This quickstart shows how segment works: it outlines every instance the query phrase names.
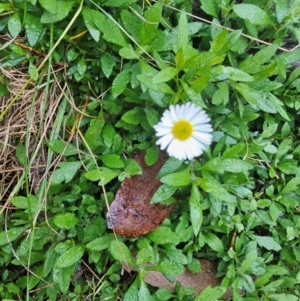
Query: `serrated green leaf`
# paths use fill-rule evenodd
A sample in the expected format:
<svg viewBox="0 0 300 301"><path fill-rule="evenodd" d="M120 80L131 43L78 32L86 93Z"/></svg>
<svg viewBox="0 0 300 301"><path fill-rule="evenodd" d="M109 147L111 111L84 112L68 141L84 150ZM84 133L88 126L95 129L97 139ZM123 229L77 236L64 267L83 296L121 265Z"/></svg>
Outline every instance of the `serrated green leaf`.
<svg viewBox="0 0 300 301"><path fill-rule="evenodd" d="M27 153L26 149L24 145L20 143L19 142L16 148L16 156L19 162L23 165L25 165L27 161Z"/></svg>
<svg viewBox="0 0 300 301"><path fill-rule="evenodd" d="M55 23L62 20L67 17L71 10L75 2L73 1L75 0L67 0L63 1L57 0L59 1L55 1L56 4L55 11L54 13L54 5L51 5L51 12L49 11L44 11L40 21L42 23ZM50 2L48 1L47 1L48 3ZM52 10L53 8L53 12Z"/></svg>
<svg viewBox="0 0 300 301"><path fill-rule="evenodd" d="M256 25L267 25L272 24L272 22L268 14L259 7L255 5L251 4L235 4L233 7L233 11L241 18L247 20L253 24Z"/></svg>
<svg viewBox="0 0 300 301"><path fill-rule="evenodd" d="M73 266L71 266L67 268L60 268L55 266L53 272L53 280L55 284L57 284L61 291L65 294L67 293L70 284L71 276L72 275L74 275L74 270Z"/></svg>
<svg viewBox="0 0 300 301"><path fill-rule="evenodd" d="M181 11L179 18L179 21L177 30L178 34L177 45L177 50L182 49L183 51L187 48L189 40L189 36L188 27L187 17L185 12Z"/></svg>
<svg viewBox="0 0 300 301"><path fill-rule="evenodd" d="M152 147L146 149L145 160L146 164L149 166L150 166L156 163L159 157L159 152L157 147L156 146L152 146Z"/></svg>
<svg viewBox="0 0 300 301"><path fill-rule="evenodd" d="M270 294L269 296L272 300L277 301L297 301L299 300L298 297L293 294L290 294L283 293L279 294ZM280 285L276 285L277 288Z"/></svg>
<svg viewBox="0 0 300 301"><path fill-rule="evenodd" d="M119 55L124 58L127 59L138 59L139 57L140 56L136 53L131 44L130 44L125 47L121 48L119 51Z"/></svg>
<svg viewBox="0 0 300 301"><path fill-rule="evenodd" d="M274 135L278 127L278 124L273 124L266 128L260 136L260 138L267 138L273 135L273 133Z"/></svg>
<svg viewBox="0 0 300 301"><path fill-rule="evenodd" d="M189 200L190 213L192 225L195 237L196 236L197 236L200 230L201 225L203 220L202 210L200 204L200 193L198 187L194 184L193 184L191 192L191 196Z"/></svg>
<svg viewBox="0 0 300 301"><path fill-rule="evenodd" d="M254 166L244 160L234 159L225 159L219 158L217 157L210 160L202 166L201 166L197 169L202 170L207 170L213 172L221 173L228 172L232 173L247 172L247 171L252 169L253 167Z"/></svg>
<svg viewBox="0 0 300 301"><path fill-rule="evenodd" d="M177 73L176 69L172 67L168 67L162 70L158 73L152 78L152 83L154 84L158 84L160 83L169 81L174 78Z"/></svg>
<svg viewBox="0 0 300 301"><path fill-rule="evenodd" d="M98 118L100 119L94 119L90 122L90 126L87 130L84 136L85 140L87 143L90 149L93 150L98 147L101 143L100 133L105 123L105 122L103 118Z"/></svg>
<svg viewBox="0 0 300 301"><path fill-rule="evenodd" d="M119 7L123 6L128 7L128 5L132 4L138 1L136 0L106 0L105 2L105 6L112 7Z"/></svg>
<svg viewBox="0 0 300 301"><path fill-rule="evenodd" d="M110 234L105 234L105 235L99 238L97 238L90 242L86 245L86 248L95 251L100 251L106 249L110 246L111 242L115 240L115 237L113 233L108 233Z"/></svg>
<svg viewBox="0 0 300 301"><path fill-rule="evenodd" d="M9 33L13 37L11 38L16 38L19 34L21 32L22 26L21 20L19 15L18 13L14 13L9 19L7 24Z"/></svg>
<svg viewBox="0 0 300 301"><path fill-rule="evenodd" d="M204 233L204 238L205 242L209 245L210 248L217 252L222 252L224 251L224 247L222 242L215 234L211 233Z"/></svg>
<svg viewBox="0 0 300 301"><path fill-rule="evenodd" d="M81 258L84 253L84 249L85 250L83 246L74 246L70 248L60 256L57 260L56 265L60 268L64 268L69 267L78 262Z"/></svg>
<svg viewBox="0 0 300 301"><path fill-rule="evenodd" d="M100 185L105 185L115 178L120 174L120 171L118 170L112 170L108 168L104 167L100 167L97 169L89 171L83 175L89 180L94 181L100 181L99 184Z"/></svg>
<svg viewBox="0 0 300 301"><path fill-rule="evenodd" d="M150 202L151 204L160 203L170 198L175 192L178 188L176 187L171 186L164 184L163 184L156 190Z"/></svg>
<svg viewBox="0 0 300 301"><path fill-rule="evenodd" d="M294 191L297 190L300 184L300 177L294 177L296 178L292 178L286 185L282 190L280 193L281 194L289 193Z"/></svg>
<svg viewBox="0 0 300 301"><path fill-rule="evenodd" d="M53 185L59 184L63 182L67 183L71 181L74 177L77 172L80 168L81 166L81 162L77 161L73 161L75 162L61 162L58 164L58 168L56 169L52 175L52 181L51 181Z"/></svg>
<svg viewBox="0 0 300 301"><path fill-rule="evenodd" d="M170 86L165 83L152 83L152 77L140 74L138 74L137 77L140 82L147 88L150 90L157 92L159 92L169 94L175 94L175 93L171 88Z"/></svg>
<svg viewBox="0 0 300 301"><path fill-rule="evenodd" d="M5 231L0 232L0 246L2 246L7 244L10 242L14 242L12 241L16 240L22 233L23 235L26 230L26 228L24 227L15 227L17 228L12 228Z"/></svg>
<svg viewBox="0 0 300 301"><path fill-rule="evenodd" d="M162 177L160 180L161 182L170 186L176 187L180 187L189 185L191 182L191 174L189 168L182 171L173 173Z"/></svg>
<svg viewBox="0 0 300 301"><path fill-rule="evenodd" d="M125 89L130 80L130 75L128 70L126 68L119 73L117 75L114 79L112 83L111 93L112 93L113 98L115 98L123 92L124 92Z"/></svg>
<svg viewBox="0 0 300 301"><path fill-rule="evenodd" d="M57 256L57 252L56 254L55 249L52 245L46 252L45 258L43 266L43 277L49 276L48 275L54 267L56 258Z"/></svg>
<svg viewBox="0 0 300 301"><path fill-rule="evenodd" d="M176 234L168 227L164 226L160 226L154 231L148 234L147 233L147 238L154 242L155 243L160 244L175 243L175 244L180 242L180 237Z"/></svg>
<svg viewBox="0 0 300 301"><path fill-rule="evenodd" d="M126 47L128 44L125 39L120 29L112 19L108 18L102 23L100 24L97 23L98 26L99 24L99 28L103 33L103 39L104 39L108 42L124 47Z"/></svg>
<svg viewBox="0 0 300 301"><path fill-rule="evenodd" d="M72 213L66 213L64 214L60 214L55 216L53 220L54 223L57 227L62 228L69 230L75 227L75 226L79 221L79 219Z"/></svg>
<svg viewBox="0 0 300 301"><path fill-rule="evenodd" d="M198 301L218 301L220 297L222 297L225 293L227 289L224 287L218 286L220 287L214 287L208 286L193 300Z"/></svg>
<svg viewBox="0 0 300 301"><path fill-rule="evenodd" d="M101 156L100 157L103 163L107 166L111 168L123 168L124 166L124 164L119 155L113 154L110 154Z"/></svg>
<svg viewBox="0 0 300 301"><path fill-rule="evenodd" d="M57 6L57 0L38 0L40 4L44 9L53 14L57 13L56 12Z"/></svg>
<svg viewBox="0 0 300 301"><path fill-rule="evenodd" d="M266 248L268 250L272 250L277 251L281 250L281 246L275 241L273 237L265 236L258 236L254 235L254 237L258 244L259 245L262 247Z"/></svg>
<svg viewBox="0 0 300 301"><path fill-rule="evenodd" d="M143 117L144 115L144 113L142 109L138 107L135 107L135 108L126 112L125 113L120 119L129 124L138 125Z"/></svg>
<svg viewBox="0 0 300 301"><path fill-rule="evenodd" d="M17 197L13 197L10 201L11 204L16 207L22 209L27 209L28 207L28 201L26 197L20 196L15 196Z"/></svg>
<svg viewBox="0 0 300 301"><path fill-rule="evenodd" d="M116 63L115 59L110 55L106 53L104 53L101 57L100 62L101 60L101 68L104 74L108 79L112 73L114 66L115 68Z"/></svg>
<svg viewBox="0 0 300 301"><path fill-rule="evenodd" d="M61 154L65 156L69 156L77 154L79 152L75 146L71 144L61 140L54 140L48 142L48 147L49 145L50 149L59 154Z"/></svg>
<svg viewBox="0 0 300 301"><path fill-rule="evenodd" d="M99 42L100 35L100 31L101 25L104 21L105 20L105 16L100 12L96 10L91 9L87 7L83 7L82 14L84 22L89 32L93 38L96 42ZM103 55L101 58L102 59Z"/></svg>
<svg viewBox="0 0 300 301"><path fill-rule="evenodd" d="M165 260L158 264L159 265L149 267L147 270L156 271L160 272L164 274L171 275L178 275L184 273L185 269L183 265L172 261L170 261Z"/></svg>
<svg viewBox="0 0 300 301"><path fill-rule="evenodd" d="M148 10L146 10L144 17L146 21L142 23L142 26L140 30L140 42L142 46L148 44L155 39L155 37L159 34L158 27L159 24L161 20L162 8L162 3L157 1L154 5L150 6L149 6Z"/></svg>
<svg viewBox="0 0 300 301"><path fill-rule="evenodd" d="M217 9L215 0L200 0L201 6L201 7L203 10L203 11L212 16L216 18L218 17L217 13Z"/></svg>
<svg viewBox="0 0 300 301"><path fill-rule="evenodd" d="M136 267L136 265L134 261L130 251L128 247L121 241L119 241L113 240L110 245L109 250L110 254L114 257L114 259L120 262L124 262L124 263L128 264L133 267Z"/></svg>
<svg viewBox="0 0 300 301"><path fill-rule="evenodd" d="M232 67L224 66L219 66L217 70L222 74L228 74L229 78L230 79L236 81L249 82L254 81L254 78L250 75L243 71Z"/></svg>
<svg viewBox="0 0 300 301"><path fill-rule="evenodd" d="M29 45L32 47L36 45L36 44L39 40L40 39L43 32L43 26L40 21L39 18L27 13L25 21L25 26L26 36L28 40Z"/></svg>

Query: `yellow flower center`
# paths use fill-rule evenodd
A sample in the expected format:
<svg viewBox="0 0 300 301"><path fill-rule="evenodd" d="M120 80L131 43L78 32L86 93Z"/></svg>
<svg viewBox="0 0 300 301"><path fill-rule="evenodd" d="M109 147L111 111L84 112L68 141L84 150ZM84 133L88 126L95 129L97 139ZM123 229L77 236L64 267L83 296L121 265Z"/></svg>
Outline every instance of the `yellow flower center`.
<svg viewBox="0 0 300 301"><path fill-rule="evenodd" d="M174 125L172 129L172 132L175 138L176 138L183 141L188 139L192 134L193 131L193 127L190 122L189 122L185 120L178 120Z"/></svg>

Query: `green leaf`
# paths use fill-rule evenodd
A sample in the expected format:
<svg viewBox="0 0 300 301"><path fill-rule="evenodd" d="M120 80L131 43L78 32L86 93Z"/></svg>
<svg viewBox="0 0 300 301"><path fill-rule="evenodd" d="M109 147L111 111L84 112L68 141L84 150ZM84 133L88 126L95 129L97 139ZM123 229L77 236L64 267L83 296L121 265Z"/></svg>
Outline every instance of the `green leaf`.
<svg viewBox="0 0 300 301"><path fill-rule="evenodd" d="M173 243L175 244L180 242L180 237L176 234L168 227L164 226L160 226L154 231L148 234L147 233L147 238L157 244L162 244Z"/></svg>
<svg viewBox="0 0 300 301"><path fill-rule="evenodd" d="M40 21L42 23L55 23L62 20L67 17L71 10L75 2L74 0L68 0L62 1L58 0L53 3L53 4L49 4L49 7L51 7L51 12L49 11L44 11ZM50 2L48 1L44 1L48 3ZM54 6L55 4L55 12L54 10Z"/></svg>
<svg viewBox="0 0 300 301"><path fill-rule="evenodd" d="M28 201L26 197L20 196L15 196L17 197L13 197L10 201L11 204L16 207L22 209L27 209L28 207Z"/></svg>
<svg viewBox="0 0 300 301"><path fill-rule="evenodd" d="M145 160L146 164L149 166L150 166L156 163L159 157L159 152L156 146L152 146L152 147L146 149Z"/></svg>
<svg viewBox="0 0 300 301"><path fill-rule="evenodd" d="M43 32L43 26L38 18L32 15L27 13L25 21L25 26L26 36L28 40L29 45L32 47L36 45L36 44L39 40L40 39Z"/></svg>
<svg viewBox="0 0 300 301"><path fill-rule="evenodd" d="M28 73L30 76L30 77L33 81L37 81L39 77L39 75L36 67L30 60L29 62Z"/></svg>
<svg viewBox="0 0 300 301"><path fill-rule="evenodd" d="M62 292L62 293L66 294L70 285L71 275L74 275L74 269L71 265L71 267L65 268L54 267L53 274L53 279L54 283L58 285L58 286Z"/></svg>
<svg viewBox="0 0 300 301"><path fill-rule="evenodd" d="M100 119L94 119L90 122L90 126L87 130L84 136L84 138L86 141L90 149L93 150L98 147L101 143L100 134L105 122L103 118L98 118Z"/></svg>
<svg viewBox="0 0 300 301"><path fill-rule="evenodd" d="M198 301L218 301L220 297L222 297L225 293L227 289L224 287L218 286L220 287L214 287L208 286L193 300Z"/></svg>
<svg viewBox="0 0 300 301"><path fill-rule="evenodd" d="M127 159L125 162L125 172L130 176L136 175L138 174L142 174L142 169L140 165L133 159Z"/></svg>
<svg viewBox="0 0 300 301"><path fill-rule="evenodd" d="M208 244L210 248L217 252L222 252L224 251L224 247L222 242L215 234L211 233L204 233L204 237L205 243L207 243Z"/></svg>
<svg viewBox="0 0 300 301"><path fill-rule="evenodd" d="M104 39L108 42L124 47L126 47L128 44L125 39L120 29L112 19L108 18L101 24L97 23L97 25L99 28L103 33L103 39Z"/></svg>
<svg viewBox="0 0 300 301"><path fill-rule="evenodd" d="M105 234L105 235L99 238L97 238L90 242L86 245L86 248L95 251L100 251L106 249L110 246L111 242L115 240L115 237L113 233L108 233L110 234Z"/></svg>
<svg viewBox="0 0 300 301"><path fill-rule="evenodd" d="M215 1L216 0L200 0L201 6L201 7L203 10L203 11L212 16L216 18L218 17L217 11L217 7Z"/></svg>
<svg viewBox="0 0 300 301"><path fill-rule="evenodd" d="M22 24L18 13L14 13L9 19L7 25L8 26L8 30L12 38L16 38L19 34L20 33L22 28Z"/></svg>
<svg viewBox="0 0 300 301"><path fill-rule="evenodd" d="M191 192L191 196L189 201L190 213L192 225L195 237L196 236L197 236L200 230L201 225L203 220L202 210L200 204L200 193L198 187L194 184L193 184Z"/></svg>
<svg viewBox="0 0 300 301"><path fill-rule="evenodd" d="M147 270L156 271L160 272L164 274L171 275L178 275L184 273L185 269L183 265L172 261L170 261L165 260L158 264L159 265L149 267Z"/></svg>
<svg viewBox="0 0 300 301"><path fill-rule="evenodd" d="M232 203L236 201L234 197L230 194L227 191L220 183L215 180L211 179L207 180L207 179L200 178L196 178L195 183L197 183L203 190L217 198L224 201Z"/></svg>
<svg viewBox="0 0 300 301"><path fill-rule="evenodd" d="M114 258L116 260L120 262L124 262L129 265L133 267L136 267L136 265L133 259L130 251L128 247L121 241L119 241L113 240L110 245L109 250L109 251Z"/></svg>
<svg viewBox="0 0 300 301"><path fill-rule="evenodd" d="M73 145L64 141L60 140L54 140L48 142L48 146L49 146L51 150L59 154L66 156L71 156L77 154L78 154L79 150Z"/></svg>
<svg viewBox="0 0 300 301"><path fill-rule="evenodd" d="M293 294L290 294L283 293L279 294L270 294L269 297L270 298L275 301L297 301L299 300L298 297Z"/></svg>
<svg viewBox="0 0 300 301"><path fill-rule="evenodd" d="M156 190L150 202L151 204L160 203L170 198L175 192L178 188L176 187L171 186L164 184L163 184Z"/></svg>
<svg viewBox="0 0 300 301"><path fill-rule="evenodd" d="M124 115L120 119L129 124L138 125L140 122L141 118L143 118L144 113L142 109L138 107L135 107L134 109L126 111Z"/></svg>
<svg viewBox="0 0 300 301"><path fill-rule="evenodd" d="M113 70L116 64L116 62L114 58L110 55L106 53L104 53L101 57L100 62L101 60L101 68L104 74L108 79L112 73Z"/></svg>
<svg viewBox="0 0 300 301"><path fill-rule="evenodd" d="M78 262L81 258L84 253L85 248L82 246L74 246L70 248L60 256L57 260L56 265L61 268L64 268L69 267Z"/></svg>
<svg viewBox="0 0 300 301"><path fill-rule="evenodd" d="M159 22L161 21L162 15L161 17L162 11L162 2L158 2L148 8L145 13L144 17L146 21L147 22L143 22L140 31L140 42L142 46L145 45L149 44L158 34L159 33L158 28Z"/></svg>
<svg viewBox="0 0 300 301"><path fill-rule="evenodd" d="M100 167L97 169L89 171L83 175L89 180L94 181L99 181L100 179L99 185L105 185L118 176L120 172L119 170L112 170L108 168L104 167Z"/></svg>
<svg viewBox="0 0 300 301"><path fill-rule="evenodd" d="M22 165L25 165L27 162L27 153L26 149L24 145L20 143L19 142L16 148L16 156L19 161Z"/></svg>
<svg viewBox="0 0 300 301"><path fill-rule="evenodd" d="M190 169L188 168L184 170L179 172L172 173L162 177L160 180L161 182L170 186L176 187L180 187L189 185L191 182L191 176Z"/></svg>
<svg viewBox="0 0 300 301"><path fill-rule="evenodd" d="M179 18L179 22L177 30L178 31L177 48L178 50L181 49L184 51L187 47L189 42L189 37L188 26L187 17L185 12L181 11Z"/></svg>
<svg viewBox="0 0 300 301"><path fill-rule="evenodd" d="M267 25L272 24L272 22L268 14L259 7L255 5L251 4L235 4L233 7L233 11L241 18L247 20L253 24L256 25Z"/></svg>
<svg viewBox="0 0 300 301"><path fill-rule="evenodd" d="M163 93L170 94L175 94L173 90L170 87L170 86L165 83L152 83L152 77L140 74L138 74L137 77L140 82L147 88L150 90Z"/></svg>
<svg viewBox="0 0 300 301"><path fill-rule="evenodd" d="M227 74L231 80L236 81L249 82L254 81L254 78L250 75L245 72L235 68L226 66L219 66L218 69L217 69L220 74Z"/></svg>
<svg viewBox="0 0 300 301"><path fill-rule="evenodd" d="M113 154L110 154L101 156L100 157L103 163L107 166L111 168L123 168L124 166L124 164L119 155Z"/></svg>
<svg viewBox="0 0 300 301"><path fill-rule="evenodd" d="M128 70L126 68L119 73L117 75L114 79L112 83L111 93L112 93L113 98L115 98L123 92L124 92L125 89L130 80L130 75Z"/></svg>
<svg viewBox="0 0 300 301"><path fill-rule="evenodd" d="M43 274L42 272L43 277L49 276L48 275L54 267L56 258L57 256L57 252L56 254L55 249L52 245L46 252L45 258L43 266Z"/></svg>
<svg viewBox="0 0 300 301"><path fill-rule="evenodd" d="M158 73L152 78L152 83L154 84L158 84L160 83L169 81L174 78L177 73L176 69L172 67L168 67L162 70Z"/></svg>
<svg viewBox="0 0 300 301"><path fill-rule="evenodd" d="M57 5L57 0L38 0L41 6L46 10L52 14L55 14L56 13Z"/></svg>
<svg viewBox="0 0 300 301"><path fill-rule="evenodd" d="M99 28L101 28L101 24L104 22L105 18L105 16L100 12L96 10L91 9L87 7L83 7L82 14L84 22L89 32L93 38L96 42L99 42L100 35L100 31ZM101 55L101 61L102 59L103 55L102 57Z"/></svg>
<svg viewBox="0 0 300 301"><path fill-rule="evenodd" d="M131 44L130 44L125 47L121 48L119 51L119 55L124 58L127 59L138 59L139 57L140 56L136 53Z"/></svg>
<svg viewBox="0 0 300 301"><path fill-rule="evenodd" d="M266 128L260 136L259 138L267 138L271 136L276 133L278 126L278 124L273 124Z"/></svg>
<svg viewBox="0 0 300 301"><path fill-rule="evenodd" d="M258 236L254 235L253 237L254 237L258 244L259 245L262 247L266 248L268 250L272 250L277 251L281 250L281 246L275 241L273 237L265 236Z"/></svg>
<svg viewBox="0 0 300 301"><path fill-rule="evenodd" d="M219 158L218 157L210 160L202 166L197 167L200 170L207 170L212 172L221 173L227 172L234 173L247 172L247 171L252 169L253 165L249 163L244 160L234 159L225 159Z"/></svg>
<svg viewBox="0 0 300 301"><path fill-rule="evenodd" d="M58 165L58 169L55 170L52 176L52 180L51 183L55 185L63 182L67 183L71 181L74 177L77 172L80 168L81 166L81 162L77 161L73 161L75 162L60 162Z"/></svg>
<svg viewBox="0 0 300 301"><path fill-rule="evenodd" d="M137 276L134 281L127 290L124 296L124 297L123 301L139 301L138 294L138 289L139 279Z"/></svg>
<svg viewBox="0 0 300 301"><path fill-rule="evenodd" d="M15 227L17 228L12 228L7 230L7 231L0 232L0 246L2 246L7 244L10 242L12 242L17 239L20 235L25 233L26 229L25 227Z"/></svg>
<svg viewBox="0 0 300 301"><path fill-rule="evenodd" d="M292 178L286 185L282 190L280 193L281 194L289 193L294 191L297 190L300 184L300 177L294 177L296 178Z"/></svg>
<svg viewBox="0 0 300 301"><path fill-rule="evenodd" d="M287 17L289 13L289 5L287 1L285 0L275 0L276 7L276 11L278 23L281 23L285 17Z"/></svg>
<svg viewBox="0 0 300 301"><path fill-rule="evenodd" d="M57 227L62 228L69 230L75 227L75 226L79 221L79 219L72 213L66 213L64 214L56 215L53 220L54 223Z"/></svg>

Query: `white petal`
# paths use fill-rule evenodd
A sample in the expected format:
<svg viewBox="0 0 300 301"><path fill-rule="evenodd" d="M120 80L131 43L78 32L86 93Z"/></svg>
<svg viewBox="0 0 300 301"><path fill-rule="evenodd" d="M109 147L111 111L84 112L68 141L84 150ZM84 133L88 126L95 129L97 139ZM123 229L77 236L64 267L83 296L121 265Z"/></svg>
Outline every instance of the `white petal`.
<svg viewBox="0 0 300 301"><path fill-rule="evenodd" d="M160 138L156 143L156 144L160 145L158 144L162 145L159 147L163 150L167 147L174 138L172 134L167 134L169 135L166 135Z"/></svg>
<svg viewBox="0 0 300 301"><path fill-rule="evenodd" d="M169 110L170 112L171 118L172 116L172 121L175 122L178 120L178 119L176 111L176 107L173 105L171 105Z"/></svg>
<svg viewBox="0 0 300 301"><path fill-rule="evenodd" d="M169 134L173 133L172 132L170 128L158 128L160 129L156 129L156 134L158 137L163 136Z"/></svg>
<svg viewBox="0 0 300 301"><path fill-rule="evenodd" d="M210 145L212 141L212 135L208 133L200 132L196 131L193 133L193 137L199 141L205 144Z"/></svg>
<svg viewBox="0 0 300 301"><path fill-rule="evenodd" d="M203 125L198 125L193 127L194 131L197 132L212 132L213 130L212 126L209 124L201 124Z"/></svg>

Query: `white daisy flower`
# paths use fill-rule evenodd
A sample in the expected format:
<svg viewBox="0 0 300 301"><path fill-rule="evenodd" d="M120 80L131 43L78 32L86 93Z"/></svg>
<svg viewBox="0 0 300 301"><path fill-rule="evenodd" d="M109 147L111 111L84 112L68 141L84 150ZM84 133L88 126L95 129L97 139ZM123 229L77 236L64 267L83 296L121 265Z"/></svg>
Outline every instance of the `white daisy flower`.
<svg viewBox="0 0 300 301"><path fill-rule="evenodd" d="M212 143L212 135L210 134L213 130L211 124L207 123L211 120L206 113L201 108L190 102L188 102L183 105L171 105L169 109L164 112L160 122L154 126L156 132L156 136L160 137L156 143L163 150L167 148L167 153L171 156L181 160L189 159L190 160L201 155L206 147Z"/></svg>

